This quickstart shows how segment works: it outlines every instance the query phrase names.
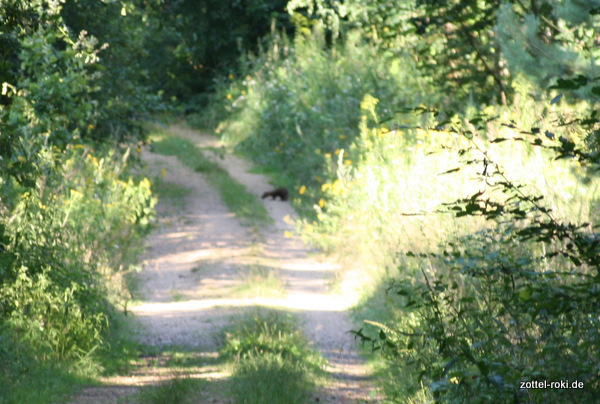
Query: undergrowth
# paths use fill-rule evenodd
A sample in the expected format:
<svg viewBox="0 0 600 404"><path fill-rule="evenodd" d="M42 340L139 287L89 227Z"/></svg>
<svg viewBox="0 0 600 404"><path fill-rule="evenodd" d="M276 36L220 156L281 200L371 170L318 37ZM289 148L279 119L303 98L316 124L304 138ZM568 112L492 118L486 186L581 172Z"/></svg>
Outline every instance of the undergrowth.
<svg viewBox="0 0 600 404"><path fill-rule="evenodd" d="M310 206L320 199L320 185L335 180L335 171L330 170L341 150L348 149L358 134L357 129L361 119L359 112L364 95L370 93L381 98L381 111L387 116L392 116L394 104L419 98L419 93L407 85L419 81L419 74L409 74L406 70L412 65L410 60L388 62L372 47L364 46L358 37L352 36L328 49L323 31L317 30L311 33L298 34L292 42L283 34L274 31L269 47L254 56L249 56L241 63L245 71L238 77L231 76L219 82L211 107L205 113L205 120L225 141L238 146L236 150L276 173L277 182L294 190L292 199L305 214L311 214Z"/></svg>

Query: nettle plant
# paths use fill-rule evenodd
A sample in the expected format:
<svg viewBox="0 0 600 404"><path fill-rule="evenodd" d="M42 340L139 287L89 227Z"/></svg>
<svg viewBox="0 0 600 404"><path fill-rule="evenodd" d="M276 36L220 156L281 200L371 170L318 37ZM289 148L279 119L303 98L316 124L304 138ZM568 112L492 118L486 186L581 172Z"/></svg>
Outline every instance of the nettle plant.
<svg viewBox="0 0 600 404"><path fill-rule="evenodd" d="M456 217L479 216L489 223L483 230L448 241L435 253L403 252L404 259L421 260L421 274L407 274L392 283L388 290L399 296L405 318L394 324L371 323L380 329L376 337L361 330L353 331L360 340L369 343L389 361L416 369L419 381L426 386L436 402L466 403L485 402L572 402L591 403L597 401L600 384L600 366L597 360L600 344L600 236L598 223L578 223L560 219L547 204L543 195L537 195L511 179L483 145L493 119L480 115L466 124L453 120L440 121L433 130L444 128L469 139L469 146L457 150L464 163L447 171L455 175L468 166L477 167L481 189L470 196L443 205L438 209ZM506 142L527 142L531 149L546 148L548 158L573 160L574 164L584 165L589 175L597 175L600 159L593 145L600 119L593 113L589 116L569 121L560 118L545 127L518 128L514 122L500 123L512 135L488 140L490 144ZM583 389L527 389L523 381L555 381L583 382ZM566 133L588 133L587 143L573 140ZM559 81L558 86L573 86L572 81ZM559 95L551 103L560 101Z"/></svg>

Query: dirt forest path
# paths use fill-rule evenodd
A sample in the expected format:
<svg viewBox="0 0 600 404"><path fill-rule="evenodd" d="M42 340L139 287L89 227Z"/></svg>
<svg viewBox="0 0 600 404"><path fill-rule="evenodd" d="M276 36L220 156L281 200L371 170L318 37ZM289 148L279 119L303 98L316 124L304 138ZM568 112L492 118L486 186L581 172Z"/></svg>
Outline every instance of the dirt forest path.
<svg viewBox="0 0 600 404"><path fill-rule="evenodd" d="M316 394L315 401L329 403L374 403L373 390L366 368L349 330L353 328L347 311L353 302L350 294L330 293L337 267L332 263L315 258L313 252L293 234L295 213L289 203L267 199L263 203L275 223L256 232L240 223L221 201L218 191L205 181L201 175L180 163L176 157L155 154L146 149L142 156L151 177L163 176L163 181L190 190L183 201L158 201L159 224L147 241L147 251L143 259L137 294L142 303L130 309L140 326L137 336L141 342L153 346L176 346L196 350L210 357L216 356L215 333L230 322L231 317L257 306L273 307L296 313L305 334L328 361L327 371L332 375L332 382ZM285 295L273 298L258 297L240 298L233 292L250 269L259 267L273 272L285 283ZM272 187L265 176L249 173L251 166L245 161L231 155L221 158L206 150L206 155L222 166L233 178L258 196ZM169 127L169 133L188 139L200 148L219 146L217 138L205 135L181 125ZM141 371L131 377L109 382L126 393L128 386L151 384L167 376ZM213 380L228 376L207 368L193 376ZM227 403L231 401L207 397L207 402ZM102 394L90 388L87 395ZM85 402L113 402L89 400Z"/></svg>

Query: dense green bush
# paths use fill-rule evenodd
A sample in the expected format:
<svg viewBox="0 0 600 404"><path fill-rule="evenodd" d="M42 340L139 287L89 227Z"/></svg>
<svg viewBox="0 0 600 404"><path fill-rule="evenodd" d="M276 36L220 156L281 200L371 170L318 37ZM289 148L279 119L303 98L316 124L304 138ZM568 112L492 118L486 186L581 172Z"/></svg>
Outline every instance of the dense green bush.
<svg viewBox="0 0 600 404"><path fill-rule="evenodd" d="M393 105L406 102L419 102L419 92L411 92L410 88L417 87L418 75L411 76L399 60L391 64L378 55L376 48L362 43L358 37L351 37L331 49L327 46L322 31L317 27L313 32L305 30L291 44L285 35L274 33L269 49L248 60L246 75L238 78L232 76L223 81L215 96L220 101L212 111L216 118L225 117L215 130L223 135L224 139L235 144L257 162L272 167L284 182L298 189L310 189L311 193L299 193L308 200L317 201L321 184L335 178L335 164L340 151L348 148L359 133L357 129L361 120L361 103L365 94L370 93L382 98L379 108L384 116L391 116Z"/></svg>
<svg viewBox="0 0 600 404"><path fill-rule="evenodd" d="M150 74L147 45L148 38L155 36L145 24L150 18L138 5L138 1L111 1L107 2L98 0L86 1L68 0L61 5L60 16L69 31L71 37L85 36L93 37L96 44L94 53L97 58L94 63L87 64L86 69L89 73L87 86L97 112L93 126L87 137L97 141L134 141L142 136L142 121L149 118L152 112L163 111L166 107L161 102L159 89L149 84L148 79Z"/></svg>
<svg viewBox="0 0 600 404"><path fill-rule="evenodd" d="M499 51L498 43L494 41L497 11L502 1L498 0L482 2L475 0L437 0L407 1L400 4L375 0L351 0L338 5L322 0L290 0L288 10L322 22L331 32L333 36L345 36L358 33L379 49L380 54L390 59L409 59L427 79L435 85L435 91L428 94L430 102L441 102L459 110L464 102L500 102L510 91L510 76L503 66L503 60L498 57ZM528 6L518 3L523 9L528 10Z"/></svg>
<svg viewBox="0 0 600 404"><path fill-rule="evenodd" d="M0 217L3 250L0 313L3 322L2 333L4 341L14 339L41 363L48 361L87 361L95 350L102 348L109 329L109 322L119 288L107 290L108 283L122 266L132 264L140 248L139 236L151 224L153 202L148 181L135 182L128 178L125 170L126 156L107 155L99 159L82 147L71 149L57 161L53 172L47 171L54 181L38 179L37 188L27 189L13 182L13 189L18 195L11 199L12 209L6 209ZM8 381L21 377L18 372L7 376Z"/></svg>
<svg viewBox="0 0 600 404"><path fill-rule="evenodd" d="M407 257L421 257L415 266L405 259L402 272L390 288L399 296L396 303L406 315L393 322L381 324L379 337L374 339L359 332L365 341L371 341L389 361L403 363L419 375L419 380L429 387L430 394L439 402L569 402L575 395L578 402L595 402L600 387L599 368L593 356L600 343L597 312L599 249L596 221L589 224L576 221L573 215L565 217L544 205L545 198L512 181L487 152L476 146L472 151L461 149L468 163L480 165L479 172L485 186L471 196L446 206L458 217L480 216L488 220L487 228L445 242L437 253L427 254L423 249L406 252ZM521 381L551 381L582 382L580 390L521 388ZM395 386L398 402L406 401L418 389ZM549 143L541 140L532 143L564 152L565 142ZM420 273L406 270L411 266L421 268ZM591 202L597 204L597 194Z"/></svg>
<svg viewBox="0 0 600 404"><path fill-rule="evenodd" d="M82 31L73 35L60 16L62 2L38 0L29 2L2 2L2 9L10 18L2 19L3 31L0 41L0 50L9 62L0 65L3 93L0 115L0 290L0 359L3 365L0 386L0 402L42 402L46 391L61 390L59 373L92 373L98 370L97 353L105 349L119 288L108 284L119 280L119 269L127 269L140 251L140 237L151 225L155 200L151 195L149 182L145 179L134 179L129 170L133 147L119 142L140 137L134 130L136 116L113 114L107 104L121 105L119 99L131 94L99 89L100 77L97 41ZM56 384L44 379L54 369L57 373ZM112 128L97 129L109 115ZM40 385L39 390L31 391L31 384ZM103 145L93 142L101 138Z"/></svg>

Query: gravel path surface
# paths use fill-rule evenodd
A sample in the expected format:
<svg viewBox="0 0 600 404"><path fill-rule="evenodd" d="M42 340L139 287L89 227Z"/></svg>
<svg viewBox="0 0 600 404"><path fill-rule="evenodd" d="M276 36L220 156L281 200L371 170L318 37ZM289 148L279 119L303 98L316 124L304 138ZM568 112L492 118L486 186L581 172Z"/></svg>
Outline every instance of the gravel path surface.
<svg viewBox="0 0 600 404"><path fill-rule="evenodd" d="M296 215L289 202L262 200L275 223L256 234L240 223L221 201L218 192L197 173L182 165L175 157L154 154L145 149L143 156L150 177L163 176L163 181L185 187L190 191L183 201L159 201L157 208L160 220L157 228L147 240L148 249L143 259L143 269L139 278L139 292L143 303L131 309L140 326L137 336L142 343L157 346L179 346L213 355L216 348L215 333L230 321L231 316L258 305L287 309L296 313L306 335L329 362L327 369L334 381L317 393L315 401L329 403L375 403L372 386L362 358L358 355L355 342L348 332L352 327L347 310L353 304L356 293L333 294L330 289L338 269L334 263L315 258L316 254L293 234ZM135 392L135 387L156 382L166 376L155 373L142 371L132 377L107 379L107 386L88 389L73 402L116 403L119 398ZM259 266L275 272L285 285L285 295L275 298L236 298L233 290L252 266ZM273 188L265 176L249 173L251 165L230 154L221 159L207 150L206 155L227 170L231 176L259 197L264 192ZM219 146L217 138L201 134L184 126L175 125L168 129L172 134L186 138L199 147ZM199 377L214 380L227 376L205 369ZM346 284L340 289L354 292L356 287ZM225 400L207 398L207 402L229 402Z"/></svg>

